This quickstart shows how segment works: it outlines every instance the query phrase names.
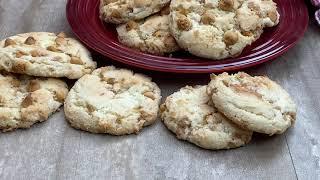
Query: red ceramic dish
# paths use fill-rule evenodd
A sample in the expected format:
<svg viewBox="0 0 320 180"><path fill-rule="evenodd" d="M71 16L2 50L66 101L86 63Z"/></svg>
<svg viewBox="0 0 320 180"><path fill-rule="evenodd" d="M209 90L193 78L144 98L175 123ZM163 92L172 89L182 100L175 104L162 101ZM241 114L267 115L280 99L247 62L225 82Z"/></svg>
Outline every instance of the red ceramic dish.
<svg viewBox="0 0 320 180"><path fill-rule="evenodd" d="M256 65L273 59L281 55L295 45L303 35L307 28L309 19L308 12L303 0L274 0L278 5L278 9L281 16L280 24L273 28L266 29L260 39L244 50L241 56L224 60L216 61L196 57L184 52L174 53L172 57L164 57L151 55L128 48L118 42L116 30L114 25L104 24L99 18L99 0L68 0L66 11L67 11L67 18L73 31L79 39L89 47L105 56L109 57L114 60L133 66L156 71L183 73L206 73L238 70Z"/></svg>

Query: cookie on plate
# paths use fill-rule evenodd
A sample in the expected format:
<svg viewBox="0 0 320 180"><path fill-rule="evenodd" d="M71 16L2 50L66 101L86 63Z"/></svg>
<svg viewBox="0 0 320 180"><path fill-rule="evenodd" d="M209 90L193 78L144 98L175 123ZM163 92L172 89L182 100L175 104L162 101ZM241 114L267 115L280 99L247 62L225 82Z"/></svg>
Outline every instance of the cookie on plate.
<svg viewBox="0 0 320 180"><path fill-rule="evenodd" d="M257 132L271 135L276 134L281 134L295 122L296 116L296 106L295 104L287 92L275 82L266 77L258 76L253 77L245 73L241 72L233 75L229 75L225 73L218 75L212 75L210 84L208 86L208 92L211 96L214 104L218 110L235 123L244 128Z"/></svg>
<svg viewBox="0 0 320 180"><path fill-rule="evenodd" d="M93 61L89 52L83 45L74 39L66 37L64 33L61 33L57 35L53 33L43 32L32 32L30 33L20 34L7 38L0 42L0 70L4 70L10 72L35 76L48 77L66 77L70 79L77 79L81 77L85 74L91 73L96 67L96 63Z"/></svg>
<svg viewBox="0 0 320 180"><path fill-rule="evenodd" d="M168 53L176 52L179 48L175 40L171 35L169 29L169 15L166 13L169 13L169 9L168 11L162 11L162 13L154 15L149 17L144 20L136 21L130 21L117 27L118 37L119 41L123 44L129 47L140 50L140 51L152 54L158 55L162 55Z"/></svg>
<svg viewBox="0 0 320 180"><path fill-rule="evenodd" d="M127 21L134 20L139 20L149 16L160 11L163 7L167 6L170 2L170 0L100 0L100 18L105 21L109 23L119 24L129 22Z"/></svg>
<svg viewBox="0 0 320 180"><path fill-rule="evenodd" d="M263 27L271 27L277 25L279 21L279 12L278 14L276 4L271 0L217 0L213 1L205 0L172 0L170 8L171 8L170 19L170 26L172 34L175 38L180 46L182 48L197 56L217 60L240 55L244 48L259 38L263 31Z"/></svg>
<svg viewBox="0 0 320 180"><path fill-rule="evenodd" d="M223 114L219 113L216 108L212 105L211 98L207 95L206 90L207 86L200 86L192 87L188 86L169 96L161 106L160 110L162 119L167 128L176 134L178 139L186 140L206 149L211 149L215 150L220 149L228 149L242 146L248 143L251 139L252 131L244 130L239 127L226 118Z"/></svg>
<svg viewBox="0 0 320 180"><path fill-rule="evenodd" d="M51 78L37 78L24 75L20 75L3 72L0 72L0 130L5 131L9 131L20 128L30 128L33 124L47 120L50 115L59 109L59 108L63 103L68 91L66 83L60 80Z"/></svg>
<svg viewBox="0 0 320 180"><path fill-rule="evenodd" d="M96 70L91 74L84 76L76 82L74 86L70 91L65 102L65 114L67 119L74 128L95 133L106 133L114 135L122 135L134 133L138 133L144 126L150 125L156 121L161 96L160 90L156 84L150 81L151 79L140 74L135 74L127 69L118 69L111 67L104 67Z"/></svg>

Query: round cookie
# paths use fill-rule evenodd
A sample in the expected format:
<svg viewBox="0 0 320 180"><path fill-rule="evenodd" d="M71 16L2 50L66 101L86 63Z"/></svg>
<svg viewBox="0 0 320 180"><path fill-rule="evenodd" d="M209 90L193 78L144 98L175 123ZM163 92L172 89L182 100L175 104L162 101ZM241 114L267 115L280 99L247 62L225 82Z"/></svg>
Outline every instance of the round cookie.
<svg viewBox="0 0 320 180"><path fill-rule="evenodd" d="M276 83L270 80L268 77L258 76L253 77L243 72L240 72L231 76L226 73L218 75L212 75L210 84L208 86L208 92L211 96L214 104L218 110L235 123L244 128L257 132L271 135L276 134L281 134L295 122L296 116L296 105L290 97L288 93Z"/></svg>
<svg viewBox="0 0 320 180"><path fill-rule="evenodd" d="M68 90L66 83L60 80L51 78L37 78L24 75L18 75L2 72L0 74L0 130L4 131L9 131L20 128L30 128L33 124L47 120L50 115L59 109L59 108L63 103L66 96L67 96Z"/></svg>
<svg viewBox="0 0 320 180"><path fill-rule="evenodd" d="M263 27L271 27L277 25L279 21L279 16L276 5L272 0L217 0L213 1L207 0L172 0L170 8L171 8L170 19L170 27L172 34L177 41L180 47L197 56L217 60L240 55L244 48L259 38L263 31Z"/></svg>
<svg viewBox="0 0 320 180"><path fill-rule="evenodd" d="M169 16L166 14L158 14L147 18L142 21L130 21L117 27L118 37L119 41L123 44L129 47L140 50L140 51L150 53L150 54L161 55L174 52L178 50L179 48L174 38L171 36L169 28Z"/></svg>
<svg viewBox="0 0 320 180"><path fill-rule="evenodd" d="M66 77L70 79L77 79L81 77L85 74L91 73L96 68L96 64L92 59L88 50L80 43L74 39L66 37L64 33L61 33L57 35L53 33L43 32L32 32L30 33L20 34L8 38L0 42L0 70L4 70L10 72L35 76L50 77Z"/></svg>
<svg viewBox="0 0 320 180"><path fill-rule="evenodd" d="M207 86L200 86L192 87L188 86L169 96L161 107L160 109L161 113L161 117L164 123L168 128L170 130L176 134L178 139L186 140L206 149L213 149L213 150L234 148L242 146L248 143L251 139L252 135L252 131L243 130L231 122L212 105L211 98L207 95L206 90Z"/></svg>
<svg viewBox="0 0 320 180"><path fill-rule="evenodd" d="M140 74L135 74L128 70L115 68L110 66L97 69L92 74L86 75L79 79L69 93L65 102L65 114L67 119L74 128L95 133L106 133L114 135L121 135L137 133L145 126L150 125L156 121L161 96L160 90L156 84L150 81L152 80Z"/></svg>
<svg viewBox="0 0 320 180"><path fill-rule="evenodd" d="M139 20L149 16L160 11L163 7L167 6L170 2L170 0L100 0L100 18L105 21L109 23L119 24L129 22L127 21L134 20Z"/></svg>

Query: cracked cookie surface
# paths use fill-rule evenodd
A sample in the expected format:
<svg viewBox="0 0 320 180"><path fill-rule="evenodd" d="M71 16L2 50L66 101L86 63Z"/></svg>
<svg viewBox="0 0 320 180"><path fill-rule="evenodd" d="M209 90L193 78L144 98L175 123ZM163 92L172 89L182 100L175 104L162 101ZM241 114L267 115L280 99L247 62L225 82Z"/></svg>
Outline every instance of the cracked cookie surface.
<svg viewBox="0 0 320 180"><path fill-rule="evenodd" d="M91 74L86 75L77 81L72 89L71 89L65 102L65 113L67 119L74 128L95 133L106 133L114 135L121 135L137 133L145 126L150 125L155 122L158 112L161 96L159 87L151 81L151 79L143 75L134 73L125 69L117 69L111 66L97 69Z"/></svg>
<svg viewBox="0 0 320 180"><path fill-rule="evenodd" d="M197 56L217 60L240 55L244 48L259 38L263 31L263 28L275 26L279 23L279 14L275 3L271 0L172 0L170 7L171 11L170 16L170 26L172 34L177 41L180 47Z"/></svg>
<svg viewBox="0 0 320 180"><path fill-rule="evenodd" d="M170 0L100 0L100 18L105 21L109 23L119 24L129 22L127 21L134 20L139 20L149 16L160 11L163 7L167 6L170 2Z"/></svg>
<svg viewBox="0 0 320 180"><path fill-rule="evenodd" d="M245 73L241 72L233 75L229 75L225 73L218 75L212 75L210 84L208 86L208 93L212 98L214 104L218 110L235 123L244 128L257 132L271 135L276 134L281 134L295 122L296 116L296 106L295 104L287 92L275 82L266 77L258 76L253 77Z"/></svg>
<svg viewBox="0 0 320 180"><path fill-rule="evenodd" d="M148 53L158 55L163 55L167 53L171 53L177 51L179 48L173 36L171 36L169 28L169 18L168 14L157 14L140 21L129 21L128 23L121 25L117 27L118 37L119 41L123 44L129 47Z"/></svg>
<svg viewBox="0 0 320 180"><path fill-rule="evenodd" d="M68 90L66 83L60 80L52 78L37 78L24 75L13 74L4 72L0 72L0 129L3 131L11 131L20 128L30 128L34 124L38 122L42 122L48 119L51 114L58 110L58 108L62 105L67 94Z"/></svg>
<svg viewBox="0 0 320 180"><path fill-rule="evenodd" d="M192 87L188 86L181 89L168 97L160 109L162 119L167 128L176 134L178 139L186 140L206 149L227 149L239 147L251 141L252 131L244 130L240 128L229 120L222 114L218 112L216 108L212 104L211 99L206 92L207 86L200 86Z"/></svg>
<svg viewBox="0 0 320 180"><path fill-rule="evenodd" d="M81 77L85 74L91 73L96 67L96 63L93 61L89 52L81 43L71 38L67 38L65 34L61 33L57 35L53 33L43 32L32 32L30 33L20 34L8 38L0 42L0 69L9 72L45 77L66 77L70 79L77 79Z"/></svg>

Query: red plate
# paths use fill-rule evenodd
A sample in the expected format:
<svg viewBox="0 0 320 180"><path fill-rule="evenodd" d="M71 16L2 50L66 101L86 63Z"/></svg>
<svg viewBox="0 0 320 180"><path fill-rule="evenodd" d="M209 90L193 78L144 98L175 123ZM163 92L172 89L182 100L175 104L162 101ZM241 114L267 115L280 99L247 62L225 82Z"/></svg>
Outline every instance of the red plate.
<svg viewBox="0 0 320 180"><path fill-rule="evenodd" d="M196 57L184 52L174 53L172 57L164 57L151 55L128 48L118 42L117 38L117 34L113 25L103 23L99 18L99 0L68 0L67 7L67 18L72 29L79 39L89 47L105 56L109 57L117 61L133 66L151 70L168 72L185 73L203 73L229 71L238 70L262 63L273 59L281 55L295 45L303 35L307 28L309 18L307 8L303 0L274 0L278 5L279 12L281 16L280 24L273 28L266 29L260 39L245 49L241 56L224 60L216 61Z"/></svg>

